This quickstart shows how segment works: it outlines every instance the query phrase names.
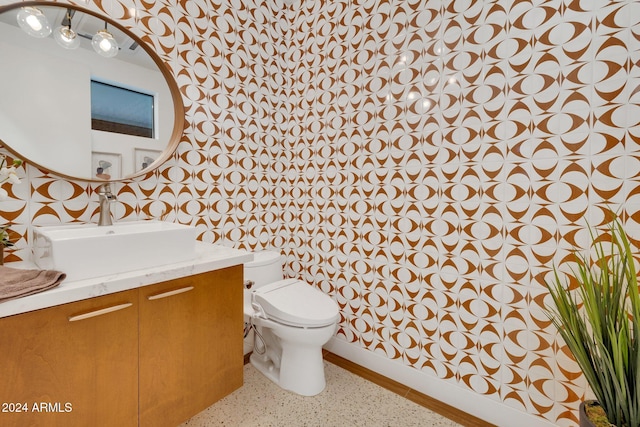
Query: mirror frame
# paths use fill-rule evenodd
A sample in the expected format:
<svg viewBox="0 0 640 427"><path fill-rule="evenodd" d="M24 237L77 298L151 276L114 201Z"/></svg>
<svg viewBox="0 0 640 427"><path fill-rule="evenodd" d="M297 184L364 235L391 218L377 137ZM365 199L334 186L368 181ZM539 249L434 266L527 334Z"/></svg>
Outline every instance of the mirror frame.
<svg viewBox="0 0 640 427"><path fill-rule="evenodd" d="M103 180L84 177L76 177L67 175L61 172L55 171L22 157L7 141L0 140L0 144L13 156L22 160L26 163L49 173L66 179L94 183L118 182L130 180L150 173L166 162L175 152L184 133L185 115L185 109L180 91L174 76L165 63L149 45L131 31L110 17L74 4L39 0L37 1L27 1L0 6L0 14L10 10L28 6L41 7L56 7L73 9L92 16L104 21L117 28L137 42L142 49L149 55L162 74L169 88L173 102L174 118L173 130L161 155L148 167L140 171L117 179Z"/></svg>

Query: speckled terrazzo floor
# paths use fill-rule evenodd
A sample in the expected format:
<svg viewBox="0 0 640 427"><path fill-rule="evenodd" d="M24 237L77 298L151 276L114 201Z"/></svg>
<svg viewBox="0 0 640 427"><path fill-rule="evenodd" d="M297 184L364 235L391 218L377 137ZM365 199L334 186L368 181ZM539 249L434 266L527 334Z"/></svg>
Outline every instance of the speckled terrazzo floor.
<svg viewBox="0 0 640 427"><path fill-rule="evenodd" d="M313 397L304 397L282 390L261 374L250 364L244 365L244 383L242 387L183 424L179 427L211 427L215 426L280 427L284 426L307 427L425 427L429 426L446 427L456 427L458 424L400 396L335 365L325 362L325 370L327 386L323 392Z"/></svg>

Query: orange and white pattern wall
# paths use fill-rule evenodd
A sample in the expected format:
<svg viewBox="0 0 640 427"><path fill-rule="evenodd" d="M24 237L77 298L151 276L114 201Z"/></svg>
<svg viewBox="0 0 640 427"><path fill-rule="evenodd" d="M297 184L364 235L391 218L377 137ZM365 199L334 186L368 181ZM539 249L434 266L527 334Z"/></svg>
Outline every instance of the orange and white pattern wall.
<svg viewBox="0 0 640 427"><path fill-rule="evenodd" d="M144 179L116 184L118 221L156 217L169 209L168 220L197 226L201 240L250 249L274 247L287 255L287 274L304 279L336 299L342 312L337 338L475 394L480 401L491 401L558 426L576 426L576 410L587 385L542 310L547 300L543 282L553 263L563 261L572 246L587 242L586 223L601 225L608 208L621 212L631 236L640 241L640 2L630 0L599 2L573 1L295 0L289 4L281 0L93 1L75 3L109 15L151 44L176 76L186 108L186 130L174 158ZM0 206L0 220L20 236L6 260L29 259L30 228L35 225L96 221L97 197L91 184L61 179L26 165L23 181Z"/></svg>

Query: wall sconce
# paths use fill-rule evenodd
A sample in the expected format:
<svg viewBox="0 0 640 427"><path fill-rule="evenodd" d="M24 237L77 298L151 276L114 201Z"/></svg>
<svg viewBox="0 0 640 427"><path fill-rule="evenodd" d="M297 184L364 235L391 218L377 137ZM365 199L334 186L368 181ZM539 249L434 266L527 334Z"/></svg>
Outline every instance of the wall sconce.
<svg viewBox="0 0 640 427"><path fill-rule="evenodd" d="M80 39L75 31L71 27L71 10L67 9L66 19L63 24L56 29L53 36L57 43L62 47L66 49L75 49L79 47L80 43Z"/></svg>
<svg viewBox="0 0 640 427"><path fill-rule="evenodd" d="M102 56L109 58L114 57L118 52L118 46L116 41L112 34L107 30L107 24L105 20L105 28L100 30L93 36L92 40L92 44L93 48L96 52Z"/></svg>
<svg viewBox="0 0 640 427"><path fill-rule="evenodd" d="M22 7L17 14L17 21L20 28L30 35L37 38L43 38L47 37L51 34L52 30L46 17L41 10L35 7Z"/></svg>

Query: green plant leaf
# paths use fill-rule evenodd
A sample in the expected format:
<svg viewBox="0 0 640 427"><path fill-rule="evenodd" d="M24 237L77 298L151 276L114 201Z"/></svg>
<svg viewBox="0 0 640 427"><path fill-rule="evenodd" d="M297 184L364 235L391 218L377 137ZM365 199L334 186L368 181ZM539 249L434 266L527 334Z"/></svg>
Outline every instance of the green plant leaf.
<svg viewBox="0 0 640 427"><path fill-rule="evenodd" d="M553 267L553 280L546 284L554 304L547 308L547 314L574 357L596 397L611 423L620 427L640 427L640 325L640 299L635 261L630 242L618 218L614 215L607 234L595 235L594 229L589 228L594 254L574 252L575 260L565 278L565 286L557 267ZM569 284L575 282L579 286L571 291Z"/></svg>

